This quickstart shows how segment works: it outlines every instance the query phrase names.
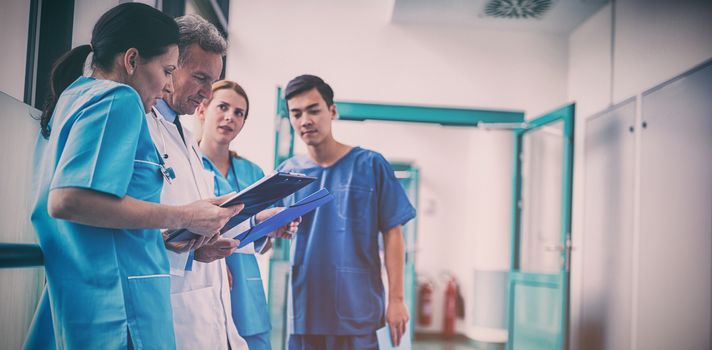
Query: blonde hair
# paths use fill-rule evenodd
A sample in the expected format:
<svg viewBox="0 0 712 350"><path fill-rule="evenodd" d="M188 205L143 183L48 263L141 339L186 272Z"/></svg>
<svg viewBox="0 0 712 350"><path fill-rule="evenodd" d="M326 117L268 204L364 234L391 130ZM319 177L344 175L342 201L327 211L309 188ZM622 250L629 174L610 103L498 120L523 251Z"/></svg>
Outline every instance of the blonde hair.
<svg viewBox="0 0 712 350"><path fill-rule="evenodd" d="M244 118L247 119L249 112L249 100L244 88L236 82L228 80L220 80L213 83L211 87L212 94L210 98L203 101L202 103L204 107L207 107L212 100L214 95L216 91L223 90L232 90L240 96L244 98L246 102L246 106ZM203 126L203 121L196 116L194 123L194 129L195 131L194 136L199 145L202 138ZM232 157L238 157L237 153L231 150L230 153Z"/></svg>

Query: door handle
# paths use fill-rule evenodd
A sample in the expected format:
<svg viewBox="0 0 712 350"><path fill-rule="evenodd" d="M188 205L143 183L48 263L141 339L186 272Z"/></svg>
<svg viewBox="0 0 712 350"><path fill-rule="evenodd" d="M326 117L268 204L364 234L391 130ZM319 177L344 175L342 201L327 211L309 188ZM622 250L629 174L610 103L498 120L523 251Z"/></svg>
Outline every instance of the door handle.
<svg viewBox="0 0 712 350"><path fill-rule="evenodd" d="M547 245L544 247L546 251L551 252L560 252L564 250L564 249L563 245L559 244L549 244L551 245Z"/></svg>
<svg viewBox="0 0 712 350"><path fill-rule="evenodd" d="M572 244L570 238L570 234L566 241L566 246L563 245L559 243L555 244L549 244L544 246L544 250L551 252L560 252L567 248L571 250L575 250L575 248Z"/></svg>

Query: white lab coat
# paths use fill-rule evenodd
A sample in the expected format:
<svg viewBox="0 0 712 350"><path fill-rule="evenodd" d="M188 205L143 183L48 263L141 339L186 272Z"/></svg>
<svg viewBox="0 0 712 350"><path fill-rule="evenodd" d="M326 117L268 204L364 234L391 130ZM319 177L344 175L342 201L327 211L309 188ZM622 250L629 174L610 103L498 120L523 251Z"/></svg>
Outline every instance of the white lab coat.
<svg viewBox="0 0 712 350"><path fill-rule="evenodd" d="M228 349L228 340L230 349L248 349L247 343L239 336L231 315L230 292L224 258L210 263L193 262L191 271L184 271L189 253L180 254L168 251L169 259L171 263L171 300L177 349ZM185 139L184 143L175 125L163 117L156 108L146 115L151 136L160 154L168 154L168 158L164 159L166 167L172 167L177 177L169 183L165 180L161 196L161 204L182 205L201 199L214 197L213 173L203 168L202 160L196 143L188 130L184 130Z"/></svg>

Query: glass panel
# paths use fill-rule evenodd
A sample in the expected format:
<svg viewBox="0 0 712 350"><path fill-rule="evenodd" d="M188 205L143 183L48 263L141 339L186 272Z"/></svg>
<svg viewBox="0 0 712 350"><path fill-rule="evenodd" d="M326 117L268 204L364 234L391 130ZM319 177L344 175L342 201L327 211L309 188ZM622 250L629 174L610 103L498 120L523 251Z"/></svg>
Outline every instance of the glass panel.
<svg viewBox="0 0 712 350"><path fill-rule="evenodd" d="M291 126L288 118L281 117L278 119L277 142L277 157L278 162L275 166L292 156L292 150L293 138Z"/></svg>
<svg viewBox="0 0 712 350"><path fill-rule="evenodd" d="M520 267L522 271L546 273L558 273L561 267L561 205L563 174L562 170L563 160L563 121L559 120L524 134L522 142L522 160L521 171L522 177L521 204Z"/></svg>
<svg viewBox="0 0 712 350"><path fill-rule="evenodd" d="M35 140L38 132L39 122L33 119L31 113L38 117L38 111L7 95L0 92L0 146L0 163L6 171L0 172L0 235L0 243L36 243L35 234L30 222L31 190L33 169L32 164ZM0 269L0 280L2 284L0 291L0 323L4 334L0 339L0 349L17 349L21 348L44 282L43 268L24 268L22 269Z"/></svg>
<svg viewBox="0 0 712 350"><path fill-rule="evenodd" d="M561 295L558 287L547 288L547 286L538 284L532 286L525 283L516 283L514 287L514 323L515 329L512 349L548 350L557 348L561 326L560 318L561 312Z"/></svg>

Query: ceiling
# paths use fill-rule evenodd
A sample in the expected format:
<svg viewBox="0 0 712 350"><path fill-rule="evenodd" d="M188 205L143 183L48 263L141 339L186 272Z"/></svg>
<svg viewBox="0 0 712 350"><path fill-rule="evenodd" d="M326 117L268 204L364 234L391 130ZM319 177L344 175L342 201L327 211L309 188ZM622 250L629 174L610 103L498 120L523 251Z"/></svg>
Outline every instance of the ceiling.
<svg viewBox="0 0 712 350"><path fill-rule="evenodd" d="M456 26L500 30L520 30L552 33L567 34L603 7L610 0L395 0L391 22L398 24L424 24ZM512 15L521 18L499 18L488 15L487 8L492 13L497 13L503 15Z"/></svg>

